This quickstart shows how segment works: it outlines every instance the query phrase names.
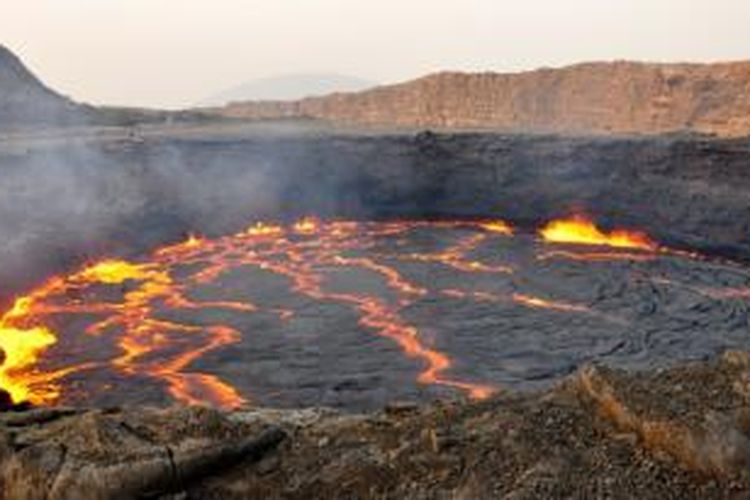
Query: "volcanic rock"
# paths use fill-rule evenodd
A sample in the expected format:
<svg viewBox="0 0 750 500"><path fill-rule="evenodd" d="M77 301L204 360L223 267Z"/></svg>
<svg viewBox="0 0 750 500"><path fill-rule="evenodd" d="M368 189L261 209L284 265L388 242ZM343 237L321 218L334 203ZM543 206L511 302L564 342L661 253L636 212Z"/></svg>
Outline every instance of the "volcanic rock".
<svg viewBox="0 0 750 500"><path fill-rule="evenodd" d="M501 395L482 402L454 401L437 402L412 411L406 402L372 414L346 414L324 409L281 410L247 407L228 414L203 408L80 410L59 408L0 415L0 495L9 498L129 498L134 496L176 494L194 498L590 498L612 497L716 498L741 497L750 493L750 394L750 354L731 351L712 362L681 365L668 370L633 373L589 365L555 387L542 392Z"/></svg>
<svg viewBox="0 0 750 500"><path fill-rule="evenodd" d="M0 411L5 411L13 408L13 401L10 393L0 388Z"/></svg>
<svg viewBox="0 0 750 500"><path fill-rule="evenodd" d="M616 134L650 134L680 131L690 131L727 136L743 136L750 133L750 62L707 64L657 64L619 61L610 63L585 63L557 69L544 69L516 74L443 72L407 82L354 93L341 93L292 101L263 101L236 103L214 110L222 116L261 119L312 118L351 124L397 127L486 128L505 131Z"/></svg>
<svg viewBox="0 0 750 500"><path fill-rule="evenodd" d="M118 410L108 411L44 410L28 412L24 418L3 419L1 425L6 448L2 456L2 498L130 498L156 495L184 489L188 484L208 474L229 468L240 461L250 462L261 457L285 439L285 433L277 427L234 423L218 412L197 408L192 409L175 408L166 410Z"/></svg>

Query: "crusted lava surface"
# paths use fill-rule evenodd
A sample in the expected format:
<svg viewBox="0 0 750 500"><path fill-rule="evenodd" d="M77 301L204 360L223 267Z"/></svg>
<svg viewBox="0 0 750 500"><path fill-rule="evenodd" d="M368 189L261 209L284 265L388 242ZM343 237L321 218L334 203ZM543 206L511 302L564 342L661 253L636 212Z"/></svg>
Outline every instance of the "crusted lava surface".
<svg viewBox="0 0 750 500"><path fill-rule="evenodd" d="M392 400L426 400L463 395L482 400L495 392L549 384L591 361L636 368L666 366L678 361L706 358L729 348L746 348L750 269L663 247L641 232L617 230L607 233L581 217L551 222L537 234L517 233L504 221L412 221L365 223L304 219L290 226L257 223L234 235L214 239L194 238L159 249L143 261L102 260L69 275L55 276L26 296L20 297L0 321L0 345L7 354L0 380L16 402L110 406L125 402L158 405L172 401L231 409L249 403L280 407L322 405L357 410L377 408Z"/></svg>

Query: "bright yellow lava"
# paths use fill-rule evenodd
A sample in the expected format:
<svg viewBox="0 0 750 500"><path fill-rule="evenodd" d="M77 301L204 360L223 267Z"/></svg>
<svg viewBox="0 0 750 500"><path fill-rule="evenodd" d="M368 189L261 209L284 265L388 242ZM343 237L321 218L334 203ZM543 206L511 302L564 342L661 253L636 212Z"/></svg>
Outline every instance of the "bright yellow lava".
<svg viewBox="0 0 750 500"><path fill-rule="evenodd" d="M481 223L480 225L484 230L500 234L509 235L513 235L513 228L507 223L504 221L498 220L496 221L492 221Z"/></svg>
<svg viewBox="0 0 750 500"><path fill-rule="evenodd" d="M319 228L320 222L316 219L311 217L307 217L300 220L294 224L293 228L295 232L302 234L312 234L316 232Z"/></svg>
<svg viewBox="0 0 750 500"><path fill-rule="evenodd" d="M17 318L21 310L28 310L30 302L27 297L17 300L13 309L0 320L0 347L5 358L0 364L0 387L9 392L14 402L29 401L35 404L40 403L47 399L47 395L34 391L30 387L27 371L33 368L42 352L50 346L56 343L56 337L51 331L43 327L22 328L13 326L11 314L15 313Z"/></svg>
<svg viewBox="0 0 750 500"><path fill-rule="evenodd" d="M283 233L283 228L278 225L268 224L259 222L251 226L246 229L245 234L249 236L270 236L279 235Z"/></svg>
<svg viewBox="0 0 750 500"><path fill-rule="evenodd" d="M128 280L144 280L149 277L148 268L144 265L139 265L117 260L106 260L86 269L81 273L81 277L88 282L98 282L106 284L120 284Z"/></svg>
<svg viewBox="0 0 750 500"><path fill-rule="evenodd" d="M567 219L554 220L550 222L539 231L545 242L560 243L567 243L587 245L596 245L623 248L633 248L647 250L653 250L658 247L645 233L626 230L614 230L610 232L601 231L591 220L581 216L575 216Z"/></svg>

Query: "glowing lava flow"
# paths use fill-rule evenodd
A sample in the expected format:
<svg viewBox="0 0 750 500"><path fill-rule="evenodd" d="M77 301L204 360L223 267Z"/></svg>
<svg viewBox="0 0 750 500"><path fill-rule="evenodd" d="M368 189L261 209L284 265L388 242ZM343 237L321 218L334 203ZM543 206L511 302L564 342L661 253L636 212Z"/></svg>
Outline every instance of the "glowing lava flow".
<svg viewBox="0 0 750 500"><path fill-rule="evenodd" d="M315 300L339 302L350 305L359 311L361 325L395 341L408 357L420 359L427 365L417 378L420 383L442 385L465 391L470 397L479 399L488 397L494 390L491 386L456 380L443 375L453 364L447 355L424 345L417 328L405 322L399 313L399 309L410 303L411 298L426 294L427 290L410 283L393 268L366 258L343 257L339 254L346 250L367 245L370 238L384 234L392 234L406 231L415 226L408 223L389 224L384 231L379 228L370 231L352 223L336 223L324 224L307 220L293 225L293 231L298 234L315 235L314 245L297 244L285 236L276 237L265 252L250 252L236 258L232 266L242 265L255 266L273 273L286 276L292 281L294 290ZM382 275L390 289L400 297L396 305L391 305L382 299L365 294L328 292L323 289L324 278L319 269L330 266L352 266ZM268 255L283 255L286 259L278 260L269 259Z"/></svg>
<svg viewBox="0 0 750 500"><path fill-rule="evenodd" d="M584 305L554 300L545 299L533 295L522 293L514 293L507 295L499 295L484 291L455 289L441 289L441 295L454 299L469 300L473 300L477 302L506 304L513 303L529 308L547 310L570 313L578 313L587 315L618 324L626 324L622 319L609 315L600 313Z"/></svg>
<svg viewBox="0 0 750 500"><path fill-rule="evenodd" d="M105 259L66 276L55 277L28 295L17 299L12 307L0 320L0 346L7 355L0 368L0 384L16 402L27 400L37 404L54 404L63 389L58 380L70 373L95 368L107 368L131 377L150 377L164 384L166 391L177 400L188 404L205 403L229 409L246 401L236 388L211 374L191 371L191 365L208 352L239 342L243 334L226 324L193 324L165 318L165 311L220 309L248 315L259 310L256 305L242 300L197 301L188 296L194 288L215 282L226 272L249 266L288 278L293 291L317 301L331 301L347 305L359 312L361 326L395 342L407 356L424 364L417 381L456 388L475 398L487 397L494 389L487 385L461 381L446 375L454 363L448 355L424 344L418 329L404 320L399 310L430 291L405 279L395 268L368 257L346 255L350 252L369 248L378 239L404 233L418 227L437 228L468 227L476 232L441 253L416 258L441 263L465 272L508 272L507 268L469 260L464 256L491 234L511 235L511 227L501 221L467 222L400 222L361 224L350 222L324 222L308 217L290 227L258 223L237 234L213 240L190 236L186 241L159 249L146 261L138 263ZM58 343L63 333L55 331L53 317L78 315L89 322L84 331L93 338L111 339L119 351L114 357L93 362L75 362L51 357L52 364L68 362L63 368L43 370L44 353ZM327 269L346 267L378 276L396 297L393 301L367 294L326 291L325 285ZM275 306L266 309L284 322L294 318L294 311Z"/></svg>
<svg viewBox="0 0 750 500"><path fill-rule="evenodd" d="M532 308L548 309L561 311L585 313L591 313L591 309L585 306L580 305L548 300L526 294L514 293L511 298L516 302Z"/></svg>
<svg viewBox="0 0 750 500"><path fill-rule="evenodd" d="M116 314L90 328L89 333L99 334L105 329L119 326L126 330L119 342L124 354L111 362L124 372L132 375L143 374L167 380L169 393L178 400L191 404L208 402L215 406L229 408L239 406L244 400L235 389L211 375L183 373L184 369L207 352L235 342L241 335L227 326L217 325L203 328L153 318L153 303L160 298L171 307L191 309L213 307L253 311L252 305L237 303L195 303L185 297L181 286L175 284L168 271L157 265L135 265L120 261L105 261L83 272L83 276L90 281L113 285L132 280L141 283L137 288L124 294L124 301ZM207 336L202 343L186 352L171 356L166 356L166 360L144 363L138 360L170 343L169 334L188 335L195 337ZM201 246L187 243L176 248L199 248Z"/></svg>
<svg viewBox="0 0 750 500"><path fill-rule="evenodd" d="M35 377L34 366L42 352L56 342L56 337L51 331L44 327L17 328L9 318L3 318L0 322L0 347L3 351L4 358L0 367L0 386L6 390L14 402L27 401L37 404L55 399L58 394L54 387L40 388ZM35 392L30 386L36 382L37 386Z"/></svg>
<svg viewBox="0 0 750 500"><path fill-rule="evenodd" d="M501 265L494 266L470 259L466 256L487 239L487 234L478 233L470 235L460 240L453 246L440 252L424 254L420 253L412 253L408 255L397 257L404 260L439 263L463 272L480 273L492 273L509 274L513 272L512 267ZM477 223L475 227L490 233L494 233L510 237L513 233L512 227L503 221L486 221ZM440 226L453 228L465 226L469 223L460 223L440 222Z"/></svg>
<svg viewBox="0 0 750 500"><path fill-rule="evenodd" d="M86 330L90 335L98 335L116 328L122 332L117 343L124 352L111 363L126 373L151 376L165 380L173 397L188 403L207 402L222 407L232 407L241 404L243 400L232 387L209 375L182 373L183 369L205 352L236 341L239 334L219 325L203 329L157 319L152 316L154 307L152 303L160 299L166 304L183 308L216 307L252 310L250 305L225 302L197 304L184 297L182 287L174 283L167 268L159 263L136 264L115 260L106 260L63 278L57 277L27 296L17 299L14 306L0 321L0 345L7 357L0 370L0 385L9 392L15 402L27 400L35 404L52 404L59 395L59 388L54 381L69 373L94 367L95 363L83 363L47 373L35 369L35 364L43 351L57 342L57 334L43 323L47 316L57 314L107 314L106 318L89 326ZM59 303L61 299L67 299L69 295L95 285L125 285L131 283L139 285L124 293L122 302L103 303ZM171 332L188 333L197 338L207 335L207 339L192 346L189 352L171 356L165 356L159 361L140 363L138 359L159 351L168 343L167 334ZM199 248L189 241L159 255L173 255L189 247Z"/></svg>
<svg viewBox="0 0 750 500"><path fill-rule="evenodd" d="M622 230L614 230L610 232L601 231L591 220L581 216L575 216L567 219L553 220L540 229L540 234L544 241L554 243L566 243L586 245L594 245L647 250L654 250L659 247L644 233L636 231Z"/></svg>
<svg viewBox="0 0 750 500"><path fill-rule="evenodd" d="M221 277L238 270L251 269L284 278L289 293L302 300L343 304L355 311L361 328L394 342L403 354L419 363L417 382L455 388L474 398L485 398L493 392L493 386L459 379L450 370L457 365L450 356L426 342L417 326L406 320L404 307L439 294L485 302L510 303L562 313L578 313L603 316L587 307L519 292L503 296L475 290L431 290L428 283L414 283L392 265L393 260L437 264L462 273L514 273L511 267L473 260L470 254L492 245L493 238L511 236L514 230L503 221L384 222L380 223L330 222L309 218L288 226L259 223L233 235L211 240L191 235L186 241L159 249L141 263L106 259L68 275L56 277L17 301L0 319L0 345L6 356L0 367L0 384L16 402L27 400L37 404L53 404L65 390L61 380L68 374L94 368L113 371L123 377L151 378L173 398L184 403L231 408L240 405L250 396L216 375L195 370L196 362L207 354L251 338L251 332L241 332L229 322L249 314L270 313L281 323L296 320L295 310L285 308L283 303L254 304L245 299L195 300L208 285L222 287ZM580 218L549 223L541 232L546 241L603 245L650 250L657 248L645 235L635 232L602 232L589 221ZM460 230L456 243L431 253L403 252L377 258L384 243L408 236L412 230ZM68 343L70 333L59 331L60 325L75 319L88 336L83 339L102 345L108 340L117 352L92 352L96 360L75 361L56 354ZM356 279L373 279L388 292L383 296L359 291L338 291L330 277L339 271L356 272ZM199 314L207 310L221 310L221 314ZM214 322L215 316L228 319ZM277 300L275 295L261 300Z"/></svg>
<svg viewBox="0 0 750 500"><path fill-rule="evenodd" d="M43 352L57 342L56 334L47 327L35 320L35 316L42 313L44 306L40 303L48 296L65 291L65 284L61 278L54 277L30 294L16 299L11 309L0 318L0 349L2 349L2 358L0 364L0 386L9 393L14 402L28 401L34 404L41 404L53 401L59 396L59 387L54 384L54 380L65 375L67 370L48 373L38 370L36 366Z"/></svg>

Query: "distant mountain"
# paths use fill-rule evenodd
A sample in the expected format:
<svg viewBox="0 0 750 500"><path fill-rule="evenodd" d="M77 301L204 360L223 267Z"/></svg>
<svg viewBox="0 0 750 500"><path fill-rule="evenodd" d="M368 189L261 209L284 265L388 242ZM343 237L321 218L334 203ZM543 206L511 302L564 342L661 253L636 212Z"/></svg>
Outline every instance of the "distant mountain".
<svg viewBox="0 0 750 500"><path fill-rule="evenodd" d="M17 56L0 44L0 130L39 127L54 127L84 125L128 126L140 123L162 123L178 121L215 120L221 117L193 111L168 111L147 109L100 106L96 107L78 103L56 92L45 85L29 70Z"/></svg>
<svg viewBox="0 0 750 500"><path fill-rule="evenodd" d="M479 129L512 132L546 132L588 134L651 134L683 131L715 134L721 136L750 136L750 61L707 64L660 64L623 61L579 64L557 69L542 69L519 73L437 73L404 83L370 88L371 83L357 78L337 75L297 75L259 80L215 96L203 104L232 101L228 105L179 112L90 106L77 103L45 86L10 50L0 44L0 129L23 127L76 125L80 124L125 125L234 118L253 119L318 119L336 123L385 127Z"/></svg>
<svg viewBox="0 0 750 500"><path fill-rule="evenodd" d="M266 100L270 101L299 99L311 96L319 96L339 92L358 91L375 86L375 83L359 78L345 75L321 73L323 74L294 74L255 80L224 91L205 99L197 105L202 106L222 106L232 102L245 101Z"/></svg>
<svg viewBox="0 0 750 500"><path fill-rule="evenodd" d="M729 136L750 135L750 62L703 64L658 64L620 61L608 63L585 63L557 69L545 69L513 74L487 73L438 73L400 84L379 87L361 92L331 95L286 102L252 102L231 104L217 111L221 116L259 119L290 118L311 118L343 123L392 127L479 128L507 131L618 134L659 133L691 131Z"/></svg>
<svg viewBox="0 0 750 500"><path fill-rule="evenodd" d="M34 75L30 72L17 56L0 44L0 128L29 125L66 125L84 122L91 111L89 107L80 105L48 88Z"/></svg>

